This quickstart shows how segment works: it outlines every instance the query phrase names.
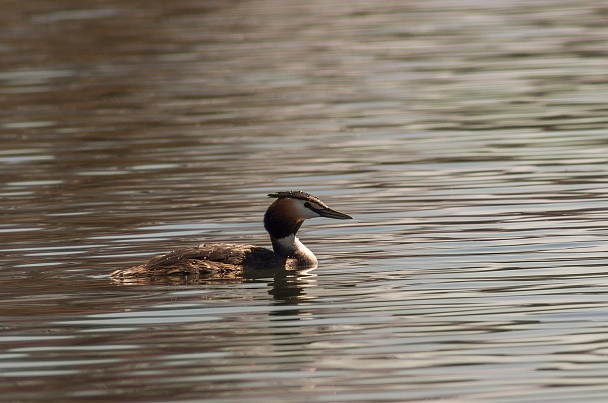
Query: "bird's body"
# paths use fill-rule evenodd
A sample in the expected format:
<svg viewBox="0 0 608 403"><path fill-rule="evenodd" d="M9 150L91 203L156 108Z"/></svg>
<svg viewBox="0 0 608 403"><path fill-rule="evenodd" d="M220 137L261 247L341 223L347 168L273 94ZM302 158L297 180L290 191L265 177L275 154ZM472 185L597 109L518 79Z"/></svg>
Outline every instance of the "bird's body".
<svg viewBox="0 0 608 403"><path fill-rule="evenodd" d="M204 277L231 277L238 276L244 272L264 268L270 270L275 270L297 266L295 260L278 255L270 250L265 248L253 245L216 243L202 244L196 247L182 248L154 258L145 264L114 272L111 276L125 278L130 277L181 276Z"/></svg>
<svg viewBox="0 0 608 403"><path fill-rule="evenodd" d="M274 251L254 245L226 244L222 243L205 243L198 246L180 249L154 258L147 263L124 270L117 270L110 275L116 279L138 278L168 276L225 277L236 277L249 272L262 272L285 269L305 269L317 267L317 260L314 254L299 241L296 234L304 220L316 217L325 217L339 219L349 219L353 217L331 209L317 198L304 192L279 192L268 196L278 198L267 210L264 217L264 225L270 236Z"/></svg>

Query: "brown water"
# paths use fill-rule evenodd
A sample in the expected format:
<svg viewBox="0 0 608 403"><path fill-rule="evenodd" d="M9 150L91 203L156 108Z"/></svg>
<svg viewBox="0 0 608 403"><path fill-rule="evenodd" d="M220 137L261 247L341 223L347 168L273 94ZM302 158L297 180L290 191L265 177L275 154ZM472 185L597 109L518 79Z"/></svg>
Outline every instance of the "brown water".
<svg viewBox="0 0 608 403"><path fill-rule="evenodd" d="M540 402L605 401L608 396L607 200L608 148L608 10L602 1L400 1L117 1L31 0L0 3L0 286L0 401L282 402L429 401ZM175 285L119 285L108 280L110 271L145 261L155 254L207 240L269 244L260 222L271 191L300 189L317 195L331 206L357 218L351 221L315 220L305 223L300 237L319 258L320 267L306 274L254 280Z"/></svg>

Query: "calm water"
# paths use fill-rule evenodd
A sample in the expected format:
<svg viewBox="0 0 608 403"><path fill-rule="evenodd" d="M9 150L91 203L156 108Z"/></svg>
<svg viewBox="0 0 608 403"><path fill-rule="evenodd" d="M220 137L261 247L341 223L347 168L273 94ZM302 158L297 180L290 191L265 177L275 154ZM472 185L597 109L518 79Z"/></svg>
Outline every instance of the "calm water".
<svg viewBox="0 0 608 403"><path fill-rule="evenodd" d="M520 1L436 0L387 2L313 0L205 1L117 1L31 0L0 3L0 317L0 401L279 402L370 402L374 401L525 402L605 401L608 396L607 176L608 172L608 40L607 9L603 1ZM142 262L161 252L207 240L269 244L260 222L271 191L301 189L317 195L331 206L357 218L351 221L315 220L305 223L300 236L321 261L318 269L296 276L172 285L114 284L107 276L113 270Z"/></svg>

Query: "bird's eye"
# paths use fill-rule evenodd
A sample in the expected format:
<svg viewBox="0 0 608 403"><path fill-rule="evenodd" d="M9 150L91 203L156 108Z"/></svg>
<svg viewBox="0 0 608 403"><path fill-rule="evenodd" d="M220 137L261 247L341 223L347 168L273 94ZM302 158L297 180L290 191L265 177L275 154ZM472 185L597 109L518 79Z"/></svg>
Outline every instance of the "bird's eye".
<svg viewBox="0 0 608 403"><path fill-rule="evenodd" d="M309 208L311 207L309 206L311 206L309 202L305 202L304 205L304 207Z"/></svg>

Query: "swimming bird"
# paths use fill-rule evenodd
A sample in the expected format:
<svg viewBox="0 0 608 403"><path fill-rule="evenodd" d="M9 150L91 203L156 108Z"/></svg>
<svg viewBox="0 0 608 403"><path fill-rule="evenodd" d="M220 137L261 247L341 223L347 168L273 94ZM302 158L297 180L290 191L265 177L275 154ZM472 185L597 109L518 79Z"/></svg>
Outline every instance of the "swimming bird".
<svg viewBox="0 0 608 403"><path fill-rule="evenodd" d="M154 258L147 263L122 270L116 270L110 276L115 279L144 278L166 276L187 276L234 277L249 272L283 269L306 269L315 268L318 263L316 256L295 236L305 219L320 217L339 219L353 219L348 215L330 208L318 198L302 191L284 191L267 195L276 199L269 207L264 216L264 227L270 236L273 251L260 246L216 243L203 243L196 247L179 249Z"/></svg>

